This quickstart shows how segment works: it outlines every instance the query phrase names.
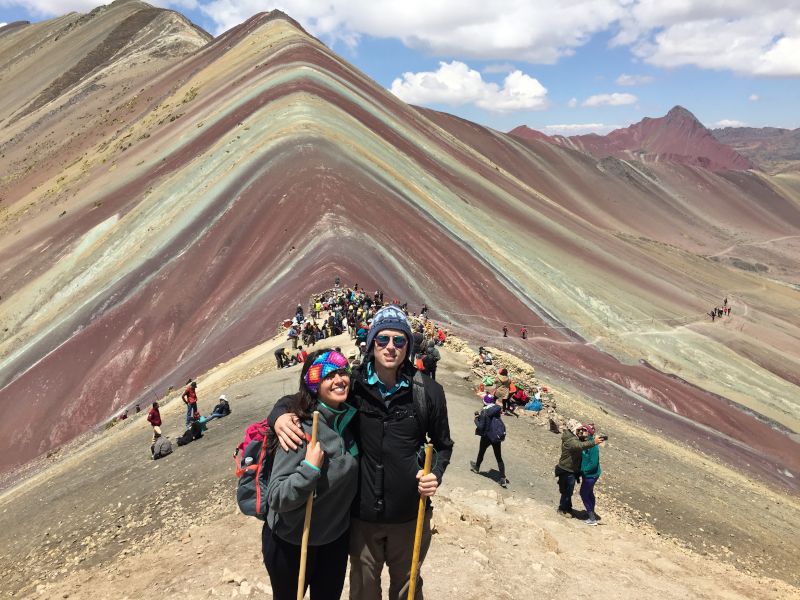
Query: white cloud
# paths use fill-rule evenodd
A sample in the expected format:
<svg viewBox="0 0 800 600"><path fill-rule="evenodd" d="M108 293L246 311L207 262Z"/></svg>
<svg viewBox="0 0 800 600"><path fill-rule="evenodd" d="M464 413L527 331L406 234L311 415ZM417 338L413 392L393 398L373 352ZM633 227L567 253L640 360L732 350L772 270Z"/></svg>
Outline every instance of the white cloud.
<svg viewBox="0 0 800 600"><path fill-rule="evenodd" d="M392 82L391 91L405 102L424 105L435 104L445 104L453 106L472 104L484 109L496 112L506 112L520 110L540 110L547 107L547 90L535 79L517 70L509 74L504 80L502 87L495 83L484 81L480 73L462 62L453 61L449 63L440 62L438 71L429 72L407 72Z"/></svg>
<svg viewBox="0 0 800 600"><path fill-rule="evenodd" d="M0 28L5 26L6 25L8 24L4 22L0 22Z"/></svg>
<svg viewBox="0 0 800 600"><path fill-rule="evenodd" d="M715 128L738 127L745 127L746 123L736 120L723 119L713 124Z"/></svg>
<svg viewBox="0 0 800 600"><path fill-rule="evenodd" d="M498 63L488 65L482 69L482 73L490 74L509 73L517 69L513 64L509 63Z"/></svg>
<svg viewBox="0 0 800 600"><path fill-rule="evenodd" d="M300 22L308 31L328 41L357 42L361 35L399 39L408 47L419 49L436 56L454 56L504 61L509 60L551 64L588 42L594 33L603 31L624 16L627 0L594 0L590 2L576 2L572 0L551 0L547 2L521 2L517 0L494 0L490 2L463 2L459 0L408 0L401 2L390 0L329 0L325 3L308 0L284 0L274 5ZM200 0L202 9L217 25L215 34L226 30L265 8L264 0Z"/></svg>
<svg viewBox="0 0 800 600"><path fill-rule="evenodd" d="M615 44L631 44L635 55L649 63L662 67L676 67L690 65L705 69L728 70L746 75L767 76L800 76L800 4L795 0L686 0L670 3L659 0L638 0L621 22L621 30L614 40Z"/></svg>
<svg viewBox="0 0 800 600"><path fill-rule="evenodd" d="M570 108L574 108L578 105L578 101L577 98L573 97L568 101L567 106Z"/></svg>
<svg viewBox="0 0 800 600"><path fill-rule="evenodd" d="M14 6L21 7L26 10L34 17L49 17L66 14L73 11L84 13L88 12L104 2L96 0L0 0L0 7L5 6Z"/></svg>
<svg viewBox="0 0 800 600"><path fill-rule="evenodd" d="M566 136L577 135L582 135L591 133L595 133L603 136L613 130L623 127L619 125L610 125L599 123L588 123L586 124L556 124L544 126L538 129L549 135L562 135Z"/></svg>
<svg viewBox="0 0 800 600"><path fill-rule="evenodd" d="M760 97L760 96L754 93L748 97L748 99L750 102L754 102L759 101Z"/></svg>
<svg viewBox="0 0 800 600"><path fill-rule="evenodd" d="M635 95L627 93L601 94L593 95L586 99L581 105L589 107L604 106L613 106L628 105L636 103L638 99Z"/></svg>
<svg viewBox="0 0 800 600"><path fill-rule="evenodd" d="M621 74L616 80L616 84L623 86L634 86L646 84L650 83L655 79L651 76L645 75L635 75Z"/></svg>

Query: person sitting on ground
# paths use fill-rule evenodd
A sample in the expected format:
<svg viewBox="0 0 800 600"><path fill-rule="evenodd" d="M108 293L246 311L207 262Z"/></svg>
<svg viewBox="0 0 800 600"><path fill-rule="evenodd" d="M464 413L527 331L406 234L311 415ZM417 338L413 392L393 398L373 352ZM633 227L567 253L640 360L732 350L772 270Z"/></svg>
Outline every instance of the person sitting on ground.
<svg viewBox="0 0 800 600"><path fill-rule="evenodd" d="M490 365L493 363L493 357L491 353L486 350L482 345L478 350L479 356L483 364Z"/></svg>
<svg viewBox="0 0 800 600"><path fill-rule="evenodd" d="M303 348L303 346L299 346L298 351L295 358L296 358L297 362L301 364L304 363L306 358L308 354L307 353Z"/></svg>
<svg viewBox="0 0 800 600"><path fill-rule="evenodd" d="M157 460L171 454L173 451L171 443L166 437L162 435L160 427L156 426L153 429L154 437L154 441L151 447L151 453L153 460Z"/></svg>
<svg viewBox="0 0 800 600"><path fill-rule="evenodd" d="M560 498L557 512L561 515L571 517L573 513L572 500L576 479L580 476L582 455L582 451L601 443L601 438L590 441L585 439L586 431L583 425L573 419L562 432L561 457L555 468L555 475L558 479ZM584 440L580 440L580 435L584 435Z"/></svg>
<svg viewBox="0 0 800 600"><path fill-rule="evenodd" d="M206 424L207 420L203 417L196 416L192 418L189 426L182 435L178 437L177 442L178 446L182 446L192 442L203 437L203 433L207 428Z"/></svg>
<svg viewBox="0 0 800 600"><path fill-rule="evenodd" d="M229 403L225 395L221 395L218 403L214 408L212 413L205 421L206 423L212 420L217 418L221 418L231 414L231 411Z"/></svg>

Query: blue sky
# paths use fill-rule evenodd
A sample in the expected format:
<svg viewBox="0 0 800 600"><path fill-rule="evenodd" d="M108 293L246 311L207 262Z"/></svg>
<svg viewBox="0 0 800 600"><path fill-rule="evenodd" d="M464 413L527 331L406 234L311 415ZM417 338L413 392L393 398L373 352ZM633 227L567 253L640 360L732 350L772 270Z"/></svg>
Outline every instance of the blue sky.
<svg viewBox="0 0 800 600"><path fill-rule="evenodd" d="M467 0L406 0L402 3L379 0L328 0L324 2L290 0L271 5L258 0L156 0L150 3L177 10L211 33L218 34L256 12L279 7L364 72L408 102L442 110L504 131L522 124L551 133L605 132L637 121L646 116L661 116L676 104L684 105L709 127L731 124L800 128L800 3L796 0L685 0L671 3L660 0L492 0L474 3ZM0 23L21 20L37 21L73 10L86 12L98 4L92 0L0 0Z"/></svg>

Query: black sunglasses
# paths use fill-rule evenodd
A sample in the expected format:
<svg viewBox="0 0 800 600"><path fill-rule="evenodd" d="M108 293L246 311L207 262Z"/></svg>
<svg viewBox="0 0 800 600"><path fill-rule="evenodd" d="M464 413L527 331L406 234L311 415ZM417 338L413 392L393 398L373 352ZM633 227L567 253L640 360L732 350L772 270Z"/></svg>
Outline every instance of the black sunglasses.
<svg viewBox="0 0 800 600"><path fill-rule="evenodd" d="M385 335L378 335L374 338L376 343L380 348L386 347L391 340L395 348L400 349L404 348L408 342L407 338L403 335L397 335L393 336Z"/></svg>

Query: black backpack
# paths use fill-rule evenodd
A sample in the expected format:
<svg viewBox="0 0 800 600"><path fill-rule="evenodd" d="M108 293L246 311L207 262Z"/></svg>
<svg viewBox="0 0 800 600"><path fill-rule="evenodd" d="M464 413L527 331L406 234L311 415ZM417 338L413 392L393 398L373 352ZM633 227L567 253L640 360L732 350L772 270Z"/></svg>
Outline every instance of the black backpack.
<svg viewBox="0 0 800 600"><path fill-rule="evenodd" d="M421 372L417 370L414 375L412 381L412 390L414 413L416 419L423 436L427 439L429 430L429 417L432 411L428 397L425 393L423 376Z"/></svg>

